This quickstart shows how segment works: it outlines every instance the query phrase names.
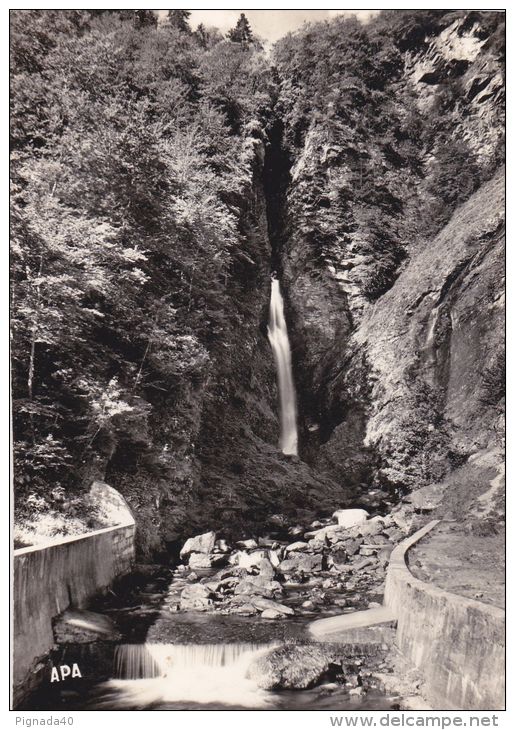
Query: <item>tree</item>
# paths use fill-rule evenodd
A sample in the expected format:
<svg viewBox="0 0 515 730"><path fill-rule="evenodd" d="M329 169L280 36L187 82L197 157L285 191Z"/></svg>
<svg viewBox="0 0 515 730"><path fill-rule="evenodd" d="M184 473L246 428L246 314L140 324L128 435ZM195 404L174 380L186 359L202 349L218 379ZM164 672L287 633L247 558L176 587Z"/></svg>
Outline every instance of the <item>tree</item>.
<svg viewBox="0 0 515 730"><path fill-rule="evenodd" d="M213 27L207 28L202 23L198 25L196 30L193 35L197 38L200 45L206 50L223 41L223 36L218 29Z"/></svg>
<svg viewBox="0 0 515 730"><path fill-rule="evenodd" d="M245 47L247 47L254 42L254 36L247 18L242 12L235 27L228 31L228 37L232 42L239 43Z"/></svg>
<svg viewBox="0 0 515 730"><path fill-rule="evenodd" d="M136 10L135 12L137 23L140 27L157 27L157 18L155 14L152 10Z"/></svg>
<svg viewBox="0 0 515 730"><path fill-rule="evenodd" d="M191 34L191 29L189 23L189 19L191 15L191 11L187 10L181 10L177 9L175 10L169 10L167 17L168 24L172 27L177 29L181 32Z"/></svg>
<svg viewBox="0 0 515 730"><path fill-rule="evenodd" d="M176 453L192 447L190 408L181 401L181 389L205 379L214 348L221 347L232 311L228 290L239 251L246 243L239 223L248 200L254 165L254 144L246 125L266 103L264 58L225 40L216 31L206 30L206 49L187 27L188 11L172 11L172 24L155 25L155 13L16 11L11 16L12 48L12 210L13 398L17 509L58 486L75 495L117 455L117 473L121 480L130 454L141 454L149 469L159 465L168 484L173 480L165 468L181 472ZM155 416L163 404L163 392L170 399L178 425L171 435L167 415ZM232 129L223 110L228 102L236 106L238 123Z"/></svg>

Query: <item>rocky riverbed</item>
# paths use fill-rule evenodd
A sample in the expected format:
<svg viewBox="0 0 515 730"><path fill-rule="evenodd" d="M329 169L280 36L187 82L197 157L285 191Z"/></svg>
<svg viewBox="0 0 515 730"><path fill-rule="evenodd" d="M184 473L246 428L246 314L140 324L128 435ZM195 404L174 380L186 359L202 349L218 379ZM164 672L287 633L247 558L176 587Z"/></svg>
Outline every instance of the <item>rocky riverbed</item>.
<svg viewBox="0 0 515 730"><path fill-rule="evenodd" d="M174 568L174 577L165 600L166 610L170 612L204 612L253 616L266 620L284 620L295 616L314 617L321 613L329 614L376 606L381 599L386 570L394 545L406 535L410 526L404 511L400 510L385 517L379 515L372 517L363 509L336 510L332 516L309 524L288 526L280 515L275 516L277 528L268 535L243 539L232 544L218 537L214 531L188 538L180 552L180 563Z"/></svg>
<svg viewBox="0 0 515 730"><path fill-rule="evenodd" d="M141 565L108 594L93 601L88 611L66 611L54 625L57 648L50 660L51 666L74 662L82 669L82 679L62 684L45 683L26 705L91 709L216 709L246 707L266 709L392 709L405 706L406 692L393 643L394 629L346 641L316 642L308 627L317 618L379 606L389 557L395 544L418 527L422 518L411 504L400 505L389 516L369 515L364 509L340 510L307 525L291 524L278 514L272 521L274 527L265 535L244 536L232 543L211 531L187 539L170 566Z"/></svg>

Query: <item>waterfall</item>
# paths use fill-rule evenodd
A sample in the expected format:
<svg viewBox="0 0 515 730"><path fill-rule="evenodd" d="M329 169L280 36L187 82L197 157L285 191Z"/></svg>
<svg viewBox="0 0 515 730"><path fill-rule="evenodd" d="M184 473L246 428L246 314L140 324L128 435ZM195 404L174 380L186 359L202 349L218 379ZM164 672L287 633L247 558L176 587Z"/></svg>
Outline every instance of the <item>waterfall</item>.
<svg viewBox="0 0 515 730"><path fill-rule="evenodd" d="M158 644L124 645L117 647L115 659L115 671L119 679L109 680L108 687L116 694L110 698L119 707L142 706L165 702L234 705L254 708L266 706L270 701L270 695L259 688L255 681L247 678L247 670L252 660L276 646L272 644L233 643L229 644Z"/></svg>
<svg viewBox="0 0 515 730"><path fill-rule="evenodd" d="M279 283L276 278L272 278L269 324L268 329L268 336L275 358L278 380L280 415L280 438L279 445L284 454L297 455L297 441L296 402L292 371L291 353L286 323L284 316L284 306Z"/></svg>

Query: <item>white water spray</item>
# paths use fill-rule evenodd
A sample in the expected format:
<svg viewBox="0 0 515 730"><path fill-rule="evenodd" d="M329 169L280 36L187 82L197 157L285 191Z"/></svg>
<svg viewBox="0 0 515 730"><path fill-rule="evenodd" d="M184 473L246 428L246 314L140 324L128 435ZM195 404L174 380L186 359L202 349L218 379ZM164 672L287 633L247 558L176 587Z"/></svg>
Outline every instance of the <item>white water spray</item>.
<svg viewBox="0 0 515 730"><path fill-rule="evenodd" d="M280 407L280 440L279 445L284 454L298 455L298 442L296 412L296 402L292 371L291 352L284 313L284 306L278 279L272 278L269 324L268 329L268 336L274 355L277 370Z"/></svg>
<svg viewBox="0 0 515 730"><path fill-rule="evenodd" d="M116 673L121 679L110 680L107 685L116 695L110 699L119 707L147 706L157 703L189 703L233 705L254 708L267 706L271 700L270 694L259 688L257 682L247 677L247 670L252 660L273 648L275 644L233 644L184 645L162 644L122 645L116 649Z"/></svg>

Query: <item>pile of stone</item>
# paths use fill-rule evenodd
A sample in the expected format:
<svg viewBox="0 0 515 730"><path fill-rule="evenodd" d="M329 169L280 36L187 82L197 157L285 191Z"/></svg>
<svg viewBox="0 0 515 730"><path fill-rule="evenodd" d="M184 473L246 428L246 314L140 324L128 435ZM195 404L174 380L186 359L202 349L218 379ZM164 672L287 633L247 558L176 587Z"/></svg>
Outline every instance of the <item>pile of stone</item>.
<svg viewBox="0 0 515 730"><path fill-rule="evenodd" d="M378 605L374 602L356 606L356 596L366 597L372 593L380 593L390 555L395 543L406 536L405 517L396 521L395 515L371 517L364 509L345 509L334 512L332 518L312 523L308 528L296 524L287 529L290 541L264 537L239 541L233 546L209 532L188 539L180 551L181 565L177 566L166 604L171 611L213 611L250 616L259 615L265 619L280 619L297 614L309 614Z"/></svg>

